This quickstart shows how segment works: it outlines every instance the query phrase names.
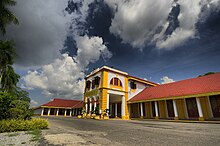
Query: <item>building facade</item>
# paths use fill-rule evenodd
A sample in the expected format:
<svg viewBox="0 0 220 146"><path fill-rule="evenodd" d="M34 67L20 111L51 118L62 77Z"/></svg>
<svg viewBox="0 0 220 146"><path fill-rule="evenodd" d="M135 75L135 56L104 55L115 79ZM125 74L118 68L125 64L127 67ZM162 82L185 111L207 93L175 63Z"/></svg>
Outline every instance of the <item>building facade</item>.
<svg viewBox="0 0 220 146"><path fill-rule="evenodd" d="M133 97L143 90L149 87L158 85L156 83L150 82L146 80L131 76L124 72L108 67L104 66L104 67L96 69L88 75L87 75L85 79L84 100L84 109L87 114L91 114L92 113L96 110L98 110L99 114L101 114L107 110L108 110L108 115L111 119L112 118L118 117L124 119L129 119L129 109L127 101L128 101Z"/></svg>
<svg viewBox="0 0 220 146"><path fill-rule="evenodd" d="M48 116L52 116L50 115L57 116L76 116L81 114L82 113L83 101L78 100L74 100L60 99L56 98L51 101L40 106L32 109L34 109L34 113L35 115Z"/></svg>
<svg viewBox="0 0 220 146"><path fill-rule="evenodd" d="M220 118L220 73L201 77L194 78L167 84L161 85L143 79L128 75L128 73L105 66L95 70L85 77L84 102L83 108L87 114L91 114L98 109L98 113L101 114L107 110L107 117L114 118L116 117L124 119L137 118L162 119L177 119L208 120L212 119L217 120Z"/></svg>

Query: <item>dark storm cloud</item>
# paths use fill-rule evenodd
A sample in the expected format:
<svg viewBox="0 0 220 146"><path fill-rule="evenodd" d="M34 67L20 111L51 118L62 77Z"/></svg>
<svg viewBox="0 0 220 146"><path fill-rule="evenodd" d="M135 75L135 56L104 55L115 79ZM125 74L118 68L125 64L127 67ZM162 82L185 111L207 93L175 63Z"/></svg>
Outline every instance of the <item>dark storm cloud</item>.
<svg viewBox="0 0 220 146"><path fill-rule="evenodd" d="M67 14L65 18L62 10L64 10L67 4L67 0L63 1L57 1L55 4L53 0L42 1L30 0L17 0L17 5L11 8L14 13L18 18L21 23L17 26L12 26L8 27L7 32L6 38L9 38L14 40L16 44L17 54L18 54L18 58L16 63L21 66L29 66L27 67L45 64L50 62L54 59L58 57L59 53L59 50L63 48L63 44L67 33L66 29L67 27L67 23L70 19Z"/></svg>

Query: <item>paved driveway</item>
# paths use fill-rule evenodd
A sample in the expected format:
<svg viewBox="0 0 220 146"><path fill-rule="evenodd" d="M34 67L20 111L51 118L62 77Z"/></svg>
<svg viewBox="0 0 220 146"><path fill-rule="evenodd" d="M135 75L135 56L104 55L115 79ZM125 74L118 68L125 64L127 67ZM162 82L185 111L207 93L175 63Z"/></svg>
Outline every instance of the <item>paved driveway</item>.
<svg viewBox="0 0 220 146"><path fill-rule="evenodd" d="M166 122L154 121L118 120L102 120L84 119L80 119L69 117L44 117L47 118L51 124L50 129L43 132L45 138L41 145L47 144L62 145L170 145L199 145L197 146L206 145L210 145L211 146L216 145L220 145L220 124L194 123L188 123Z"/></svg>

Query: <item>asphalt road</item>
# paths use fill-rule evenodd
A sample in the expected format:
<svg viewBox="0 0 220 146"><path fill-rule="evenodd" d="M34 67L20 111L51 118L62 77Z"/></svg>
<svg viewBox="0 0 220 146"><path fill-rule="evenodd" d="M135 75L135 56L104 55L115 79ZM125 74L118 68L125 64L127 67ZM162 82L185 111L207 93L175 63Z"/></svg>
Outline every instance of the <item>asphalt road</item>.
<svg viewBox="0 0 220 146"><path fill-rule="evenodd" d="M68 144L71 145L127 145L175 145L179 145L208 146L208 145L213 146L220 145L220 124L194 123L165 122L155 121L148 121L126 120L102 120L84 119L80 119L69 117L43 117L48 119L50 123L50 129L44 135L51 134L69 133L73 134L79 138L86 141L80 143ZM61 146L63 141L59 141Z"/></svg>

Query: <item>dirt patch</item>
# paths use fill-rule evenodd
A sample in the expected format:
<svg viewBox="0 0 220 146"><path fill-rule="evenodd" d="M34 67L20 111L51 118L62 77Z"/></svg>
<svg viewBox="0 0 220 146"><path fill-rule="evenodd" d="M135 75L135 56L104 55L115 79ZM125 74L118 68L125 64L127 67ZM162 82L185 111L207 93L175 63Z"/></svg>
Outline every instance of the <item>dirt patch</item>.
<svg viewBox="0 0 220 146"><path fill-rule="evenodd" d="M39 144L38 141L34 141L33 139L33 135L32 134L28 134L28 133L24 131L19 131L21 132L12 132L4 133L0 133L0 146L31 146L29 145L33 146L37 146Z"/></svg>

